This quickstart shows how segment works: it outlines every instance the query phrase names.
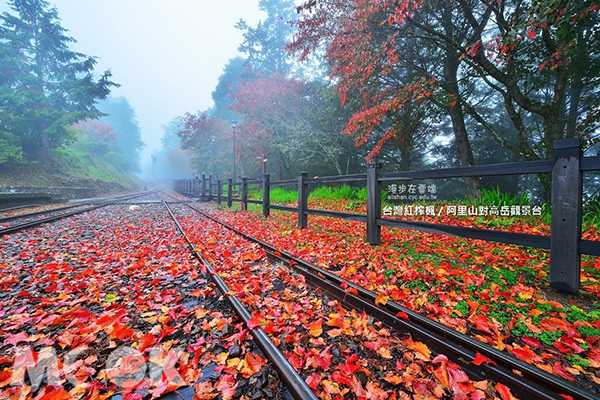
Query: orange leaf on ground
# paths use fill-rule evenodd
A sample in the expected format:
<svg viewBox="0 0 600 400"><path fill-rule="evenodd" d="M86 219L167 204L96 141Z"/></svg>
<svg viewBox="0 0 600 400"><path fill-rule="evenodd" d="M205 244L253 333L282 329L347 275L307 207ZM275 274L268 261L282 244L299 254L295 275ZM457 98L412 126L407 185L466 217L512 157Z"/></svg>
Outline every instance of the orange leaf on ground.
<svg viewBox="0 0 600 400"><path fill-rule="evenodd" d="M345 293L346 292L353 295L357 295L358 293L357 289L353 287L348 287L345 289Z"/></svg>
<svg viewBox="0 0 600 400"><path fill-rule="evenodd" d="M139 341L139 345L138 349L141 353L142 352L147 348L151 346L156 343L156 339L155 336L150 333L149 333L142 336Z"/></svg>
<svg viewBox="0 0 600 400"><path fill-rule="evenodd" d="M223 400L228 400L232 399L237 389L237 385L233 376L226 374L222 374L219 378L218 382L214 385L215 389L219 390L222 396Z"/></svg>
<svg viewBox="0 0 600 400"><path fill-rule="evenodd" d="M248 352L245 357L244 364L241 370L242 375L247 378L253 375L261 370L266 365L267 361L260 356L255 354L251 352Z"/></svg>
<svg viewBox="0 0 600 400"><path fill-rule="evenodd" d="M434 370L434 374L435 376L440 382L443 385L448 388L449 386L449 378L447 370L446 365L445 363L441 363L443 364L438 368Z"/></svg>
<svg viewBox="0 0 600 400"><path fill-rule="evenodd" d="M323 330L322 329L322 318L308 325L309 330L309 334L314 337L317 337L321 335Z"/></svg>
<svg viewBox="0 0 600 400"><path fill-rule="evenodd" d="M509 388L501 383L497 383L496 385L496 389L502 400L517 400L512 394Z"/></svg>
<svg viewBox="0 0 600 400"><path fill-rule="evenodd" d="M424 343L420 342L413 342L407 345L407 347L411 350L415 351L417 358L419 358L425 360L430 360L431 351L428 348Z"/></svg>
<svg viewBox="0 0 600 400"><path fill-rule="evenodd" d="M403 381L403 380L400 376L396 375L389 375L385 377L384 376L384 380L389 383L394 385L398 385L402 383Z"/></svg>

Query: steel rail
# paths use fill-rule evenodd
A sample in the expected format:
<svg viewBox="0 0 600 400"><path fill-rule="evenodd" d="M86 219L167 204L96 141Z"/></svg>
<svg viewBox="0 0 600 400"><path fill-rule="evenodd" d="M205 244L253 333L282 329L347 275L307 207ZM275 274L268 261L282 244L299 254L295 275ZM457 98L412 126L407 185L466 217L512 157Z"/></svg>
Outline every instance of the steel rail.
<svg viewBox="0 0 600 400"><path fill-rule="evenodd" d="M25 208L30 208L40 206L43 204L28 204L26 205L16 206L8 208L0 209L0 213L9 212L7 211L12 211Z"/></svg>
<svg viewBox="0 0 600 400"><path fill-rule="evenodd" d="M215 223L217 223L264 248L269 255L283 262L305 276L312 284L321 288L350 307L364 310L384 323L401 331L407 331L434 350L447 356L473 377L480 379L491 379L504 384L510 388L515 396L530 399L564 400L563 394L571 396L575 399L600 400L599 396L538 368L436 322L393 301L389 301L383 306L376 305L377 294L361 287L315 265L276 248L260 239L255 238L220 220L186 203L186 205ZM476 365L472 363L478 353L491 359L496 365L488 364ZM341 285L354 288L358 295L350 294ZM399 312L408 316L408 320L398 317Z"/></svg>
<svg viewBox="0 0 600 400"><path fill-rule="evenodd" d="M246 325L251 333L254 341L266 357L270 360L282 379L285 383L292 396L297 400L316 400L318 399L314 393L281 352L270 339L261 327L250 327L249 322L252 317L240 300L231 292L231 290L224 281L217 273L209 262L204 259L196 250L196 246L191 242L167 202L159 195L169 214L187 243L190 251L205 267L210 277L236 313Z"/></svg>
<svg viewBox="0 0 600 400"><path fill-rule="evenodd" d="M0 229L0 237L44 224L75 215L86 212L117 203L124 200L154 194L158 192L158 189L153 191L147 191L127 196L122 196L112 199L108 199L99 204L69 212L32 221ZM44 213L49 213L49 210ZM82 207L80 205L76 207Z"/></svg>
<svg viewBox="0 0 600 400"><path fill-rule="evenodd" d="M84 206L91 203L83 203L81 204L73 205L61 207L28 213L8 216L0 218L0 223L11 221L17 219L32 217L58 211L63 211L68 209L72 209L72 208Z"/></svg>
<svg viewBox="0 0 600 400"><path fill-rule="evenodd" d="M100 204L104 202L117 200L118 199L127 199L130 195L123 195L112 198L100 198L95 201L87 201L72 205L39 211L28 213L8 216L0 218L0 223L6 222L17 219L24 218L33 217L39 215L47 214L53 212L66 210L84 206L88 204ZM6 211L8 210L0 210L0 212Z"/></svg>

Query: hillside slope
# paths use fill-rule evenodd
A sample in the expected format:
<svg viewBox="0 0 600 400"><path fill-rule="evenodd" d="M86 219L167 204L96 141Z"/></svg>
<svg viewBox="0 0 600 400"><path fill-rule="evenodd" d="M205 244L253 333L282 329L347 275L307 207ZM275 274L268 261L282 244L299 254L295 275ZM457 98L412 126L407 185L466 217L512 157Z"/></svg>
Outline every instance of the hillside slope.
<svg viewBox="0 0 600 400"><path fill-rule="evenodd" d="M71 187L95 189L98 194L108 194L134 190L143 187L144 183L132 173L121 172L111 165L91 155L68 149L53 151L51 163L35 162L27 164L0 166L0 186L39 187Z"/></svg>

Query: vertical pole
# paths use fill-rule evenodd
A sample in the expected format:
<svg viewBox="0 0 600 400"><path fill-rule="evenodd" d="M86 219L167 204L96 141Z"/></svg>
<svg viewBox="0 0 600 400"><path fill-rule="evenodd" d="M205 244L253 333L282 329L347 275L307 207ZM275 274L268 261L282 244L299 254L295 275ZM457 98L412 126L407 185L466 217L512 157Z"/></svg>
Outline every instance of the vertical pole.
<svg viewBox="0 0 600 400"><path fill-rule="evenodd" d="M269 207L270 203L270 175L266 173L263 174L262 188L263 196L262 200L263 216L267 217L268 216L270 215L270 211Z"/></svg>
<svg viewBox="0 0 600 400"><path fill-rule="evenodd" d="M193 182L193 188L192 192L194 196L197 196L200 189L200 178L197 176L196 176Z"/></svg>
<svg viewBox="0 0 600 400"><path fill-rule="evenodd" d="M219 178L217 181L217 203L220 205L222 201L222 182Z"/></svg>
<svg viewBox="0 0 600 400"><path fill-rule="evenodd" d="M307 216L306 211L308 208L308 185L306 184L307 172L300 172L298 180L298 228L307 228Z"/></svg>
<svg viewBox="0 0 600 400"><path fill-rule="evenodd" d="M377 219L381 217L381 183L378 179L381 168L381 164L369 163L367 170L367 240L369 244L374 245L380 244L381 238L381 227L377 223Z"/></svg>
<svg viewBox="0 0 600 400"><path fill-rule="evenodd" d="M582 153L579 137L570 139L558 140L554 142L554 165L552 173L551 240L550 285L559 290L571 293L576 293L580 285L580 255L578 249L578 245L581 238L582 210L582 174L580 168Z"/></svg>
<svg viewBox="0 0 600 400"><path fill-rule="evenodd" d="M212 192L213 184L213 175L209 175L208 180L208 201L212 201L213 199L213 194L212 196L213 190Z"/></svg>
<svg viewBox="0 0 600 400"><path fill-rule="evenodd" d="M200 199L201 201L205 201L206 182L206 178L205 174L202 174L201 177L201 186L200 191L201 191L200 195Z"/></svg>
<svg viewBox="0 0 600 400"><path fill-rule="evenodd" d="M249 179L245 177L243 178L242 179L242 194L241 198L242 202L242 211L247 211L247 205L248 189L248 185L247 180Z"/></svg>
<svg viewBox="0 0 600 400"><path fill-rule="evenodd" d="M235 180L236 178L236 127L237 123L233 121L232 120L233 132L232 144L233 146L233 166L232 179Z"/></svg>
<svg viewBox="0 0 600 400"><path fill-rule="evenodd" d="M233 184L233 180L230 178L228 178L228 183L227 198L227 202L228 208L231 208L232 204Z"/></svg>

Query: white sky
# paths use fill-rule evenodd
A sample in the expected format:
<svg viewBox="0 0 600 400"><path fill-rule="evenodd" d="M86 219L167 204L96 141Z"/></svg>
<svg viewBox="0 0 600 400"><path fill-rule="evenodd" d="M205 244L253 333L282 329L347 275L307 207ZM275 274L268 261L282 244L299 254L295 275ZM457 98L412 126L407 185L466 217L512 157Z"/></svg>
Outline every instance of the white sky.
<svg viewBox="0 0 600 400"><path fill-rule="evenodd" d="M142 154L142 165L146 168L152 152L160 148L161 125L184 113L208 109L212 104L211 95L228 60L238 55L237 48L242 39L242 33L233 26L242 17L252 26L267 16L258 9L258 0L48 0L57 7L63 25L78 42L71 48L88 55L98 57L97 73L111 68L114 81L122 85L112 91L112 95L126 97L135 109L146 147ZM0 0L0 12L9 11L6 0Z"/></svg>

